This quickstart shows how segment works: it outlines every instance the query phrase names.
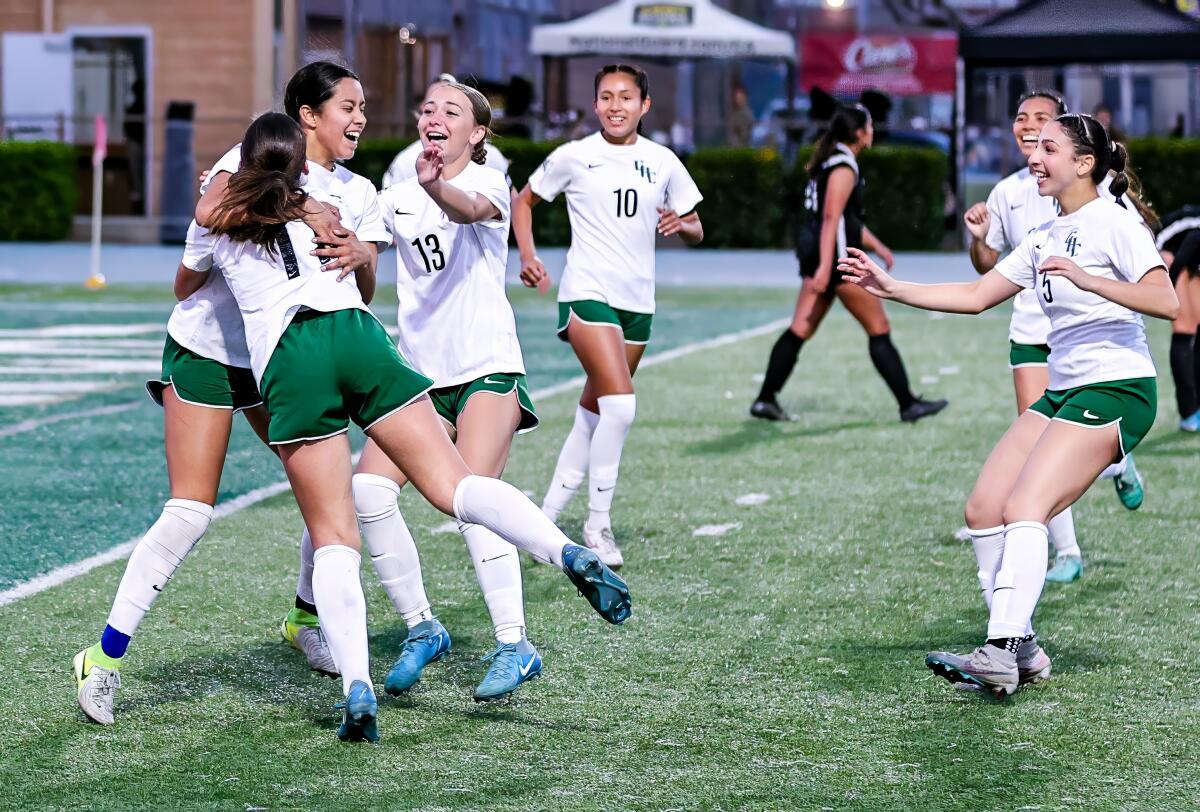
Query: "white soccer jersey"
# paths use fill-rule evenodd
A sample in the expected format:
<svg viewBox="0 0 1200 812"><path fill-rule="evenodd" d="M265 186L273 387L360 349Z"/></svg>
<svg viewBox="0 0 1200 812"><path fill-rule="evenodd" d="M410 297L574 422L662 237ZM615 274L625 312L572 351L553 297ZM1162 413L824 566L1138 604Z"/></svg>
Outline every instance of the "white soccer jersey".
<svg viewBox="0 0 1200 812"><path fill-rule="evenodd" d="M224 235L217 238L213 246L213 261L223 274L238 305L244 325L253 374L260 385L263 373L283 333L297 312L303 307L324 312L352 309L370 311L364 303L353 276L349 275L339 282L337 271L322 271L319 258L310 255L314 233L304 222L294 221L287 224L284 231L274 243L274 255L264 247L248 242L237 242Z"/></svg>
<svg viewBox="0 0 1200 812"><path fill-rule="evenodd" d="M419 138L406 147L397 154L384 174L382 181L384 189L416 177L416 161L423 148ZM485 166L500 171L511 187L511 181L508 181L508 170L511 162L492 143L485 143Z"/></svg>
<svg viewBox="0 0 1200 812"><path fill-rule="evenodd" d="M472 163L448 183L464 191L485 197L499 209L500 219L466 225L453 223L414 178L379 193L380 207L388 213L398 252L398 345L403 357L441 388L465 383L492 373L525 373L513 312L504 290L510 222L510 197L505 179L498 171Z"/></svg>
<svg viewBox="0 0 1200 812"><path fill-rule="evenodd" d="M168 323L168 332L177 343L201 356L232 366L251 368L251 356L247 347L242 315L225 279L216 273L198 290L174 308ZM309 161L303 180L303 188L316 199L338 206L344 226L356 233L361 241L388 244L391 238L379 209L374 185L337 164L332 172ZM193 221L189 229L182 263L193 271L208 272L213 264L211 255L214 239ZM201 195L219 172L236 173L240 162L240 144L227 151L214 165L201 188ZM310 242L303 246L297 245L294 250L306 254L315 246Z"/></svg>
<svg viewBox="0 0 1200 812"><path fill-rule="evenodd" d="M168 322L168 332L177 343L200 356L231 366L246 368L251 366L241 314L221 273L212 274L196 292L175 306ZM194 271L207 272L212 268L212 247L215 239L193 220L188 230L182 264Z"/></svg>
<svg viewBox="0 0 1200 812"><path fill-rule="evenodd" d="M703 197L680 160L670 150L640 135L632 145L614 145L598 133L557 147L529 179L531 191L549 202L565 191L571 229L571 242L558 295L559 301L599 300L619 309L648 314L655 312L655 240L660 208L670 208L681 216L693 211Z"/></svg>
<svg viewBox="0 0 1200 812"><path fill-rule="evenodd" d="M1095 199L1071 215L1061 215L1038 227L995 267L996 271L1023 288L1032 288L1052 326L1049 338L1049 389L1058 390L1107 381L1156 376L1156 372L1147 344L1140 314L1075 286L1067 278L1050 276L1038 270L1043 262L1056 255L1070 259L1089 274L1136 284L1148 271L1163 265L1149 230L1109 197Z"/></svg>
<svg viewBox="0 0 1200 812"><path fill-rule="evenodd" d="M1028 235L1041 225L1057 216L1059 207L1053 197L1040 195L1036 182L1029 168L1025 167L1000 181L988 196L987 205L990 216L990 227L985 239L986 245L1001 254L1011 251ZM1032 290L1020 292L1014 299L1009 332L1010 340L1018 343L1037 345L1047 344L1051 329L1050 322ZM1124 211L1133 215L1139 223L1143 219L1126 195ZM1098 187L1102 194L1108 193L1112 177L1106 177Z"/></svg>

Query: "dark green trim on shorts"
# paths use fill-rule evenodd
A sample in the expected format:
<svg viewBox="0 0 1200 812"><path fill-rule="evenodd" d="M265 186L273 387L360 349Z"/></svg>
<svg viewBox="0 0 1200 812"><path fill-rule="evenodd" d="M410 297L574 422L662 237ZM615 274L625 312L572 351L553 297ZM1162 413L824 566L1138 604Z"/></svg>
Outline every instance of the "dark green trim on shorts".
<svg viewBox="0 0 1200 812"><path fill-rule="evenodd" d="M1051 348L1046 344L1025 344L1010 340L1010 350L1009 365L1011 369L1029 366L1047 366Z"/></svg>
<svg viewBox="0 0 1200 812"><path fill-rule="evenodd" d="M593 300L578 300L580 301L559 302L559 317L557 333L561 340L566 341L569 324L572 314L578 320L592 324L610 324L621 328L626 343L645 345L650 341L652 326L653 314L635 312L614 308L604 302Z"/></svg>
<svg viewBox="0 0 1200 812"><path fill-rule="evenodd" d="M1030 409L1050 419L1056 419L1091 428L1100 428L1117 423L1122 456L1129 454L1151 429L1155 420L1157 405L1157 385L1154 376L1096 383L1063 390L1047 390L1041 398L1031 405Z"/></svg>
<svg viewBox="0 0 1200 812"><path fill-rule="evenodd" d="M499 395L508 395L515 390L522 417L515 433L522 434L538 427L539 421L527 384L525 375L513 373L490 373L490 374L462 384L430 390L429 395L435 409L441 417L453 426L457 426L457 420L467 405L468 400L474 395L480 393L489 393Z"/></svg>
<svg viewBox="0 0 1200 812"><path fill-rule="evenodd" d="M168 386L174 386L176 396L183 402L193 405L239 411L260 405L263 401L250 369L226 365L198 354L180 345L168 334L164 343L161 379L147 381L145 385L149 395L159 406L163 406L163 393Z"/></svg>
<svg viewBox="0 0 1200 812"><path fill-rule="evenodd" d="M327 312L303 309L286 328L270 358L262 377L262 392L270 416L269 441L272 445L325 438L348 430L350 420L365 429L416 400L430 389L433 381L412 369L404 360L381 324L367 311L355 308Z"/></svg>

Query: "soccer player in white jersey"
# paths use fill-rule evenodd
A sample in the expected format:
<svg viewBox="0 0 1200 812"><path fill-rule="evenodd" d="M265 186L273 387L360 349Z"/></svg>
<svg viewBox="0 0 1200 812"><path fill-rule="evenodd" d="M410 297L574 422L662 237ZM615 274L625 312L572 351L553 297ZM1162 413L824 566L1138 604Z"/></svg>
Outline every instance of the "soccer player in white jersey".
<svg viewBox="0 0 1200 812"><path fill-rule="evenodd" d="M425 148L423 142L418 138L398 153L389 165L382 178L382 188L387 188L415 178L417 174L416 163L419 156ZM484 166L497 170L507 179L510 162L493 143L485 141L483 146ZM439 84L445 83L456 84L458 80L451 74L441 74L438 78L427 90L426 97Z"/></svg>
<svg viewBox="0 0 1200 812"><path fill-rule="evenodd" d="M132 552L99 643L75 655L77 698L87 717L102 724L112 724L115 693L120 684L119 668L131 638L186 556L204 534L211 520L235 412L242 411L262 441L267 442L268 416L251 373L240 312L221 275L210 273L212 237L193 221L174 287L180 301L169 319L161 379L147 383L148 392L164 408L164 436L171 496L161 515ZM354 278L368 300L373 292L376 248L364 245L353 233L360 230L364 239L389 239L378 213L373 185L363 179L366 195L333 194L348 227L333 231L323 207L314 206L307 219L322 232L331 268L363 268ZM314 670L336 677L336 668L319 627L305 570L311 571L311 541L306 529L303 542L309 549L298 580L304 594L284 625L286 639L304 653ZM319 111L338 89L361 97L362 90L352 72L330 63L314 63L299 70L288 84L289 107ZM308 157L318 163L333 155L342 160L353 155L355 143L344 141L344 124L309 130ZM214 182L222 189L228 176L239 167L236 147L211 169L201 194Z"/></svg>
<svg viewBox="0 0 1200 812"><path fill-rule="evenodd" d="M1098 189L1111 169L1113 195L1126 193L1126 152L1091 116L1066 114L1045 125L1028 161L1040 194L1057 200L1060 214L1024 238L1010 254L974 283L922 285L895 280L859 250L839 262L839 271L876 295L925 309L976 314L1031 288L1051 321L1048 389L1015 421L988 457L964 511L974 542L980 586L991 613L985 643L966 656L934 651L925 658L929 668L953 682L963 682L1006 696L1020 685L1049 677L1052 662L1037 643L1031 621L1045 581L1048 546L1047 521L1077 500L1106 466L1128 453L1152 428L1157 407L1156 374L1140 313L1174 320L1180 305L1150 231Z"/></svg>
<svg viewBox="0 0 1200 812"><path fill-rule="evenodd" d="M573 426L565 442L542 507L555 520L587 476L589 486L588 517L583 528L583 540L611 566L619 567L624 561L613 534L610 513L623 445L634 419L636 402L632 379L649 340L655 305L655 235L678 235L690 246L703 240L703 227L695 210L703 197L675 153L639 134L639 123L651 106L647 74L634 66L613 64L596 73L594 108L603 130L557 148L533 174L513 205L513 229L520 250L523 282L532 288L549 278L537 255L532 234L532 206L565 193L572 235L559 290L559 337L571 344L587 376Z"/></svg>
<svg viewBox="0 0 1200 812"><path fill-rule="evenodd" d="M416 158L416 174L379 194L398 251L398 343L401 355L435 383L429 398L468 467L475 473L498 477L502 474L514 434L534 429L538 421L526 384L514 315L505 293L511 191L503 174L487 166L484 154L491 118L490 104L478 90L457 83L441 82L432 85L421 107L418 129L424 149ZM385 691L396 696L416 683L426 665L442 657L451 647L451 637L433 613L425 590L417 548L397 508L397 495L407 479L372 440L367 442L353 479L353 494L362 532L390 599L409 627L409 635L385 682ZM497 644L488 673L473 694L478 702L502 698L541 672L541 656L526 638L521 572L516 548L483 526L459 523L493 622Z"/></svg>
<svg viewBox="0 0 1200 812"><path fill-rule="evenodd" d="M970 256L975 269L982 274L992 269L1002 255L1010 252L1032 231L1059 214L1054 198L1040 195L1035 178L1027 166L1000 181L989 195L986 202L973 205L963 217L971 237ZM1010 347L1009 364L1012 371L1018 414L1023 412L1042 396L1048 381L1050 320L1043 311L1033 290L1025 289L1014 298L1009 330ZM1012 131L1018 147L1026 158L1034 152L1042 127L1067 111L1060 94L1049 90L1033 90L1020 97ZM1082 573L1082 557L1075 531L1072 509L1068 507L1049 521L1048 526L1055 550L1055 560L1047 574L1047 581L1065 583L1076 581ZM1129 509L1138 509L1144 497L1143 483L1131 456L1107 468L1104 474L1112 478L1122 504ZM1106 177L1100 187L1101 195L1108 191L1110 179ZM1126 206L1135 211L1132 200L1124 200Z"/></svg>
<svg viewBox="0 0 1200 812"><path fill-rule="evenodd" d="M212 254L241 310L253 373L270 414L269 441L277 447L314 544L313 594L346 699L338 737L346 741L377 740L377 706L369 670L365 603L359 578L359 533L352 492L350 449L346 433L352 419L429 502L460 522L481 524L545 563L557 565L600 615L613 624L626 621L632 608L628 588L590 550L571 543L539 509L510 484L473 474L448 438L428 396L432 381L408 366L363 301L360 290L345 274L323 273L319 257L305 250L314 232L299 219L308 200L299 183L304 164L304 134L289 117L268 112L251 124L241 145L242 159L220 202L205 220L217 239Z"/></svg>
<svg viewBox="0 0 1200 812"><path fill-rule="evenodd" d="M350 240L356 255L349 260L363 267L368 259L370 267L355 274L355 281L367 302L372 299L375 283L374 266L380 249L390 244L390 234L378 207L376 187L368 180L351 172L338 162L352 158L366 123L364 91L356 74L347 68L328 62L314 62L301 68L290 80L284 92L284 111L300 124L306 138L306 159L303 187L312 198L334 207L342 217L344 240ZM283 639L305 653L310 665L325 673L329 671L328 651L320 643L319 622L311 590L313 551L311 536L306 531L300 542L301 561L295 604L280 626ZM222 198L228 178L239 168L240 149L236 146L227 152L210 172L197 209L198 217L206 218ZM331 271L346 264L339 256L338 238L322 234L315 253L330 260L324 267Z"/></svg>

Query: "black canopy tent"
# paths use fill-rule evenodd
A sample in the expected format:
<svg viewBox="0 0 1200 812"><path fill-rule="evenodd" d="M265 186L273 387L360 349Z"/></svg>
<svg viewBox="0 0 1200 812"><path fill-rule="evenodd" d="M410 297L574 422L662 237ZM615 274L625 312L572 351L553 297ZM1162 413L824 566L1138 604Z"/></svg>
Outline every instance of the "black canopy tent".
<svg viewBox="0 0 1200 812"><path fill-rule="evenodd" d="M1200 22L1154 0L1031 0L978 26L962 29L959 39L959 64L956 106L956 156L959 193L964 193L965 128L976 98L966 90L972 86L977 71L997 68L1060 67L1072 64L1115 64L1133 62L1200 62Z"/></svg>

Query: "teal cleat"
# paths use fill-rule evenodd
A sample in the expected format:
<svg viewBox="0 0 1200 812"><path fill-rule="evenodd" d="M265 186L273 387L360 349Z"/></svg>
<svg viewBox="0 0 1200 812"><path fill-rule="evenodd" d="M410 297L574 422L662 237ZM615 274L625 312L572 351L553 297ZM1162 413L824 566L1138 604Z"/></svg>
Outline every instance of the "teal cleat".
<svg viewBox="0 0 1200 812"><path fill-rule="evenodd" d="M377 742L379 738L377 726L377 701L371 686L360 680L355 680L351 685L345 700L334 706L343 710L343 719L337 730L337 737L343 742L356 742L360 741Z"/></svg>
<svg viewBox="0 0 1200 812"><path fill-rule="evenodd" d="M1125 458L1126 464L1124 471L1119 475L1113 478L1114 486L1118 497L1125 508L1129 510L1137 510L1143 503L1145 494L1144 481L1137 469L1131 454Z"/></svg>
<svg viewBox="0 0 1200 812"><path fill-rule="evenodd" d="M1180 431L1191 433L1195 433L1200 432L1200 410L1191 415L1180 420L1179 425Z"/></svg>
<svg viewBox="0 0 1200 812"><path fill-rule="evenodd" d="M1057 556L1055 563L1048 571L1046 575L1046 581L1054 583L1072 583L1080 578L1083 570L1082 560L1078 555Z"/></svg>
<svg viewBox="0 0 1200 812"><path fill-rule="evenodd" d="M578 590L589 602L598 614L611 624L621 624L631 616L631 598L627 584L599 559L595 552L579 545L570 544L563 547L563 570Z"/></svg>
<svg viewBox="0 0 1200 812"><path fill-rule="evenodd" d="M418 682L425 666L441 659L450 651L452 643L448 632L435 617L413 627L404 643L399 657L387 675L384 687L386 693L394 697L409 689Z"/></svg>
<svg viewBox="0 0 1200 812"><path fill-rule="evenodd" d="M524 682L540 675L542 667L542 661L538 650L523 636L518 643L499 644L495 651L483 660L493 662L484 678L474 691L473 698L476 702L487 702L501 699L509 695Z"/></svg>

